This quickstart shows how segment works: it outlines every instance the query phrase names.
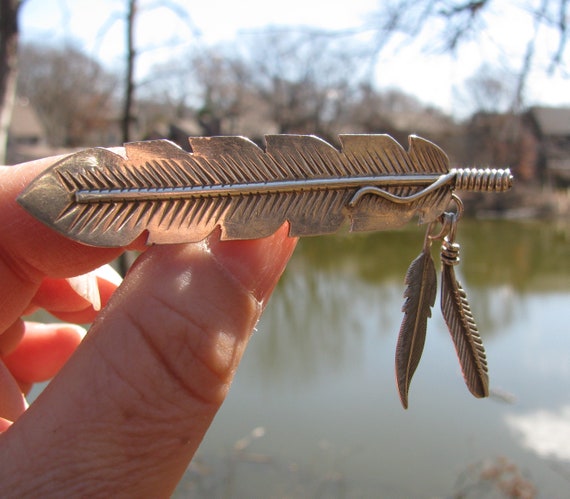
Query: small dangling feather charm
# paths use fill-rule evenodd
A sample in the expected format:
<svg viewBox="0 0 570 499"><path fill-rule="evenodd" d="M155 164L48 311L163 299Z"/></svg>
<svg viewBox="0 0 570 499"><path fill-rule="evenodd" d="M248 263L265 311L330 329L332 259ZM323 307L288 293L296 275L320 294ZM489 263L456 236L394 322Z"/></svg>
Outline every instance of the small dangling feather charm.
<svg viewBox="0 0 570 499"><path fill-rule="evenodd" d="M457 222L457 214L444 214L452 218L451 222L452 228L450 234L443 239L441 254L442 269L441 298L441 308L443 316L452 337L467 387L474 396L480 398L488 396L489 392L488 370L485 350L468 302L466 294L456 277L454 268L459 262L459 244L454 242L455 227Z"/></svg>
<svg viewBox="0 0 570 499"><path fill-rule="evenodd" d="M407 286L404 294L405 300L403 307L404 317L400 330L396 349L395 362L397 384L401 402L405 409L408 405L408 392L411 380L421 358L426 336L428 318L431 317L431 309L435 302L437 291L437 283L435 267L430 250L431 246L430 231L432 223L427 230L423 249L419 256L411 263L406 275L405 282Z"/></svg>

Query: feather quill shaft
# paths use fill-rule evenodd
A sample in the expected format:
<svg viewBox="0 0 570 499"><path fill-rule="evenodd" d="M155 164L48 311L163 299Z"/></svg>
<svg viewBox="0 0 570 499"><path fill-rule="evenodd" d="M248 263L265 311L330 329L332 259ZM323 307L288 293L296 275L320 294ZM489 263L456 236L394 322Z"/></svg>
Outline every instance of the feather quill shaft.
<svg viewBox="0 0 570 499"><path fill-rule="evenodd" d="M405 300L403 307L404 317L400 330L397 344L395 360L397 384L401 402L404 408L408 408L408 393L411 380L420 360L425 342L428 318L431 317L431 309L435 303L437 284L435 268L427 242L422 252L411 264L406 275L405 282L407 286L404 294Z"/></svg>

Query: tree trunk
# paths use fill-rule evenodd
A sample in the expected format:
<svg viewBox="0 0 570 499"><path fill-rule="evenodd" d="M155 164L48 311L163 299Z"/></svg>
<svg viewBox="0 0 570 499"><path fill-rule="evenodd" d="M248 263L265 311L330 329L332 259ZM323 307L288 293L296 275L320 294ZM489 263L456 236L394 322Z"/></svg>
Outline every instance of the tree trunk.
<svg viewBox="0 0 570 499"><path fill-rule="evenodd" d="M136 55L134 44L134 28L137 6L137 0L129 0L128 4L127 19L127 51L126 60L127 64L125 82L125 95L122 122L122 137L123 143L130 142L130 132L133 115L132 111L134 96L134 67Z"/></svg>
<svg viewBox="0 0 570 499"><path fill-rule="evenodd" d="M16 94L16 88L18 68L18 12L22 2L21 0L0 0L0 164L5 164L7 151L8 133L12 115Z"/></svg>

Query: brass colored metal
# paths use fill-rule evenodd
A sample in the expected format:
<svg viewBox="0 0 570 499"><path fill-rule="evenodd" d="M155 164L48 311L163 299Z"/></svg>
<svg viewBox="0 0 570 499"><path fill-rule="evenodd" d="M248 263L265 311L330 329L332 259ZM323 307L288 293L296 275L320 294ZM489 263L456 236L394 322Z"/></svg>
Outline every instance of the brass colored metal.
<svg viewBox="0 0 570 499"><path fill-rule="evenodd" d="M427 326L437 291L437 278L430 250L433 240L442 240L442 312L453 339L468 388L477 397L488 396L487 363L482 343L463 289L455 277L454 265L458 263L459 246L455 241L456 229L463 207L455 191L502 192L511 188L512 176L509 170L471 169L450 169L448 157L439 147L422 138L410 135L408 152L388 135L340 135L341 151L315 136L273 135L266 137L266 151L244 137L190 137L191 154L166 140L130 143L125 145L125 157L101 148L85 150L63 159L35 179L19 197L20 204L39 220L70 238L94 246L123 247L145 233L147 245L199 241L219 227L222 239L251 239L269 236L288 220L292 237L333 233L346 223L351 231L385 230L403 226L416 215L421 223L429 223L422 252L410 266L406 276L404 315L396 351L396 378L402 404L407 407L410 381L420 361L425 341ZM445 211L451 203L457 206L456 212ZM442 224L438 234L431 234L436 224Z"/></svg>

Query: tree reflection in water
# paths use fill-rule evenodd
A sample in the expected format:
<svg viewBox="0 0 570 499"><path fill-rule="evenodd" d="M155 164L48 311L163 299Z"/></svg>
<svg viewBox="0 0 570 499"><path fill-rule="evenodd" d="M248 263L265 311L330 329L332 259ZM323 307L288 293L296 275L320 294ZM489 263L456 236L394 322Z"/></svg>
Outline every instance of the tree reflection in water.
<svg viewBox="0 0 570 499"><path fill-rule="evenodd" d="M531 414L567 414L560 409L568 407L570 338L565 320L570 302L570 226L545 223L462 220L458 234L462 261L457 270L487 348L492 391L499 388L517 397L513 404L503 404L495 397L485 400L473 399L464 386L451 341L436 303L430 320L424 354L412 387L410 410L401 410L394 382L394 350L401 321L405 272L422 247L424 229L411 225L400 231L303 238L259 325L227 401L199 451L198 464L202 458L212 467L206 481L217 491L221 483L231 483L229 497L315 497L324 486L329 497L440 497L445 496L480 497L487 489L513 482L546 497L562 497L568 492L567 463L538 453L523 418ZM255 457L264 456L264 463L252 464L249 454L236 463L232 445L256 425L267 431L250 449ZM539 427L556 441L552 417ZM433 246L433 255L437 265L439 247ZM329 451L320 451L323 441Z"/></svg>

